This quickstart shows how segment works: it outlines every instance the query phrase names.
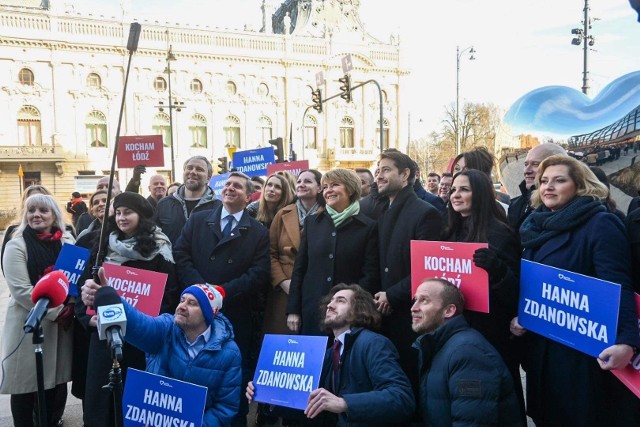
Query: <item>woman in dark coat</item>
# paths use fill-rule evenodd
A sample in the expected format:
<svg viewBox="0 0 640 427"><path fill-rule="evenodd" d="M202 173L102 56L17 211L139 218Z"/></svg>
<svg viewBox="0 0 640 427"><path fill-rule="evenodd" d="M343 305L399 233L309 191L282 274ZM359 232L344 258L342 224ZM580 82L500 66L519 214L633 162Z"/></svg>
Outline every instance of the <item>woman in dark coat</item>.
<svg viewBox="0 0 640 427"><path fill-rule="evenodd" d="M320 326L320 317L318 311L320 299L327 294L334 285L341 283L357 283L366 289L378 288L378 258L377 233L375 222L361 213L358 201L361 193L360 179L352 170L337 169L327 172L322 178L323 196L326 202L325 211L306 218L292 277L287 308L287 325L291 331L307 335L325 335Z"/></svg>
<svg viewBox="0 0 640 427"><path fill-rule="evenodd" d="M469 325L480 332L499 352L512 375L524 417L524 404L518 362L510 337L510 320L517 315L518 305L520 261L521 248L518 236L509 225L504 211L494 198L494 190L488 176L480 170L469 169L455 175L452 183L448 208L448 225L442 240L457 242L475 242L488 243L488 248L476 250L473 259L475 265L487 271L489 278L489 299L490 313L483 313L465 310L464 315Z"/></svg>
<svg viewBox="0 0 640 427"><path fill-rule="evenodd" d="M161 306L160 313L173 313L177 305L178 294L174 263L170 240L152 223L153 209L147 200L137 193L123 192L116 196L113 203L115 214L109 220L104 262L164 273L168 275ZM87 315L85 305L80 301L76 306L76 315L80 323L91 332L84 401L84 426L89 427L110 427L114 425L113 400L112 394L101 388L109 382L108 375L113 363L106 342L99 340L96 328L96 316ZM125 344L123 351L124 356L121 366L124 381L128 367L145 370L145 354L131 345ZM94 234L93 255L85 275L89 280L90 268L95 262L99 237L99 231Z"/></svg>
<svg viewBox="0 0 640 427"><path fill-rule="evenodd" d="M540 163L536 178L536 191L532 196L531 202L535 210L524 222L520 230L525 259L620 284L621 291L616 342L603 351L598 359L569 347L531 332L526 333L532 343L528 351L527 386L528 413L538 426L573 425L577 426L640 425L638 399L614 376L606 370L625 368L640 344L636 313L632 290L630 251L623 224L619 218L607 211L602 202L606 197L607 189L583 163L566 156L552 156ZM513 334L523 334L523 330L515 318L511 327Z"/></svg>

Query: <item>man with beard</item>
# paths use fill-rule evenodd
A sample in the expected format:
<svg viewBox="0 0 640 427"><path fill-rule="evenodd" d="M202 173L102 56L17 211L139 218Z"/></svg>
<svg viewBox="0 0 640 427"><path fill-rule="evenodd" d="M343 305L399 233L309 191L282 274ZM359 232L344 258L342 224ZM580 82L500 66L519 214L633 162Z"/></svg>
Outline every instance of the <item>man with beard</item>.
<svg viewBox="0 0 640 427"><path fill-rule="evenodd" d="M464 297L456 286L443 279L426 279L417 289L411 310L413 331L421 335L414 344L419 353L420 384L419 403L425 426L480 425L509 426L525 426L514 389L512 377L499 354L480 333L468 326L463 315Z"/></svg>
<svg viewBox="0 0 640 427"><path fill-rule="evenodd" d="M186 161L183 167L183 176L184 184L170 197L164 197L158 202L154 218L155 222L169 238L174 247L188 218L195 212L214 209L222 204L215 197L215 192L207 185L212 175L212 166L205 156L193 156Z"/></svg>
<svg viewBox="0 0 640 427"><path fill-rule="evenodd" d="M381 281L379 289L368 289L374 296L378 311L383 314L382 328L383 334L391 340L399 351L401 366L409 378L415 391L417 391L418 376L416 355L411 346L416 337L411 328L410 240L439 240L443 225L443 220L438 210L430 204L418 198L413 189L416 167L415 162L408 156L397 151L389 150L381 154L378 166L377 186L380 195L388 197L389 201L386 210L378 220Z"/></svg>
<svg viewBox="0 0 640 427"><path fill-rule="evenodd" d="M372 331L380 324L380 317L372 300L371 295L358 285L339 284L333 287L327 296L322 299L320 309L326 315L321 325L335 336L334 345L326 351L320 381L320 388L311 392L304 414L315 421L310 425L365 426L385 426L409 420L415 409L414 397L408 380L399 365L397 351L388 339ZM247 388L246 396L251 401L255 390L251 381Z"/></svg>

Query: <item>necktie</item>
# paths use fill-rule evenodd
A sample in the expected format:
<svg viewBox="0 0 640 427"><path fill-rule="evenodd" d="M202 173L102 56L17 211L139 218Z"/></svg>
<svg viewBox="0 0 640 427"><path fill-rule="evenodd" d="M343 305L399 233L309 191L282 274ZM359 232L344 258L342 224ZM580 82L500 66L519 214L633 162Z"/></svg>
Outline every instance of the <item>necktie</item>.
<svg viewBox="0 0 640 427"><path fill-rule="evenodd" d="M224 228L222 232L223 238L227 237L231 233L233 226L234 219L233 216L229 215L225 218L227 218L227 223Z"/></svg>
<svg viewBox="0 0 640 427"><path fill-rule="evenodd" d="M341 342L336 339L332 347L332 351L333 383L333 392L337 392L340 363L340 354Z"/></svg>

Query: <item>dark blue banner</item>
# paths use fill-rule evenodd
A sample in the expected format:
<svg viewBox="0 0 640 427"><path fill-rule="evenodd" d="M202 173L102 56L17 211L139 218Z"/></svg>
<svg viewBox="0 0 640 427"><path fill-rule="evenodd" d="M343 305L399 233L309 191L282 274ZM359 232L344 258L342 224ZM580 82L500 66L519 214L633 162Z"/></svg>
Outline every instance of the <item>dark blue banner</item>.
<svg viewBox="0 0 640 427"><path fill-rule="evenodd" d="M524 328L583 352L596 357L606 348L615 344L621 287L614 283L525 260L521 262L521 281L519 307L519 322Z"/></svg>
<svg viewBox="0 0 640 427"><path fill-rule="evenodd" d="M207 388L197 385L150 373L129 368L127 374L123 397L123 410L124 426L148 426L152 427L171 426L201 427L206 400Z"/></svg>
<svg viewBox="0 0 640 427"><path fill-rule="evenodd" d="M266 334L264 339L253 381L255 388L254 400L264 403L305 410L310 392L318 388L319 381L328 338L315 336L285 335L272 335Z"/></svg>
<svg viewBox="0 0 640 427"><path fill-rule="evenodd" d="M244 173L249 176L267 176L267 166L270 164L275 163L275 153L273 147L267 147L265 148L241 151L237 151L233 153L233 167L239 171Z"/></svg>
<svg viewBox="0 0 640 427"><path fill-rule="evenodd" d="M68 243L64 243L54 266L54 270L61 270L65 274L69 281L69 296L78 297L78 282L85 269L90 256L89 250L85 248L79 247Z"/></svg>

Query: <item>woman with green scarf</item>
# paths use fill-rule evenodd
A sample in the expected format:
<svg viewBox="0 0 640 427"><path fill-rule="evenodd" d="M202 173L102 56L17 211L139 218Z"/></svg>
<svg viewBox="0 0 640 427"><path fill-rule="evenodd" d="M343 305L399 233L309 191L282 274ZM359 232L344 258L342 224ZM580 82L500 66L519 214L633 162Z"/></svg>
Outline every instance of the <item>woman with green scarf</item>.
<svg viewBox="0 0 640 427"><path fill-rule="evenodd" d="M322 178L321 183L326 206L324 211L306 218L292 277L287 308L287 325L291 331L307 335L324 335L328 332L321 329L318 308L320 299L328 293L332 286L341 283L356 283L367 289L376 288L378 279L378 252L376 223L360 212L359 200L361 193L361 184L359 178L353 170L337 169L327 172Z"/></svg>

